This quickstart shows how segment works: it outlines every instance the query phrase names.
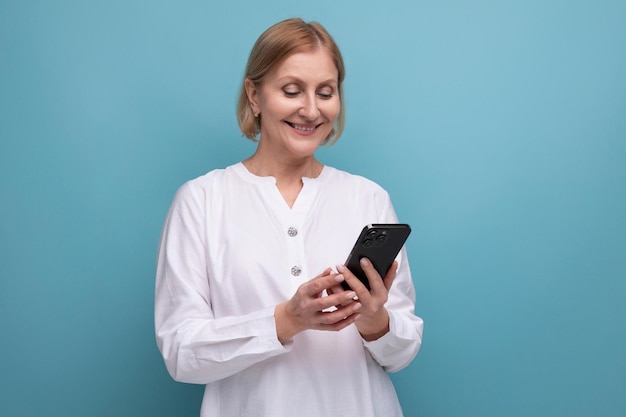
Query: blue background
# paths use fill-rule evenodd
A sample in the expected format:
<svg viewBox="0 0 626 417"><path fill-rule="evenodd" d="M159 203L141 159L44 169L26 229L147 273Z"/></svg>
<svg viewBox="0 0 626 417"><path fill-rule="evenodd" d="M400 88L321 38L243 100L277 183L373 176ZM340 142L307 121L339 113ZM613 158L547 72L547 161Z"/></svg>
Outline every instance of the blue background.
<svg viewBox="0 0 626 417"><path fill-rule="evenodd" d="M0 1L0 415L10 417L198 416L202 387L171 382L155 346L152 319L155 251L163 219L176 188L188 179L241 160L253 152L254 144L240 136L233 113L246 57L256 37L271 24L293 15L322 22L338 41L346 61L347 130L336 146L319 152L322 162L375 179L390 191L401 220L414 226L408 245L418 294L417 311L426 321L423 349L409 368L393 376L407 417L625 416L626 403L626 1L542 1L250 1L44 0Z"/></svg>

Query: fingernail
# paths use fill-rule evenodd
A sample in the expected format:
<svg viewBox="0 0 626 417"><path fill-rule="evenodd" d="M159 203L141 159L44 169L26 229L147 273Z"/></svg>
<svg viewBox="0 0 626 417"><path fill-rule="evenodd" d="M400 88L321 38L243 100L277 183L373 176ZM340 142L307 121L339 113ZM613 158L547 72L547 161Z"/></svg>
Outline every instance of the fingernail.
<svg viewBox="0 0 626 417"><path fill-rule="evenodd" d="M345 270L343 265L337 265L336 268L339 273L343 273Z"/></svg>
<svg viewBox="0 0 626 417"><path fill-rule="evenodd" d="M356 298L356 294L355 292L351 292L346 295L346 299L350 299L354 300Z"/></svg>
<svg viewBox="0 0 626 417"><path fill-rule="evenodd" d="M344 281L344 276L341 274L339 274L335 276L335 278L336 282L340 282Z"/></svg>
<svg viewBox="0 0 626 417"><path fill-rule="evenodd" d="M361 258L360 260L360 264L363 266L369 266L369 261L365 258Z"/></svg>

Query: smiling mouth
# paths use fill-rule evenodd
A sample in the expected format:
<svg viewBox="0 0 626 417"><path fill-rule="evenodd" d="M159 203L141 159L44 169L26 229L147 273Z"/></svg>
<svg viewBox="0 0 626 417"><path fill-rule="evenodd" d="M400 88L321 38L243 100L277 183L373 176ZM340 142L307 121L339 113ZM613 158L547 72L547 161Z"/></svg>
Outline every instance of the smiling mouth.
<svg viewBox="0 0 626 417"><path fill-rule="evenodd" d="M305 132L311 132L321 125L308 126L295 124L290 122L286 122L288 125L297 130L299 130Z"/></svg>

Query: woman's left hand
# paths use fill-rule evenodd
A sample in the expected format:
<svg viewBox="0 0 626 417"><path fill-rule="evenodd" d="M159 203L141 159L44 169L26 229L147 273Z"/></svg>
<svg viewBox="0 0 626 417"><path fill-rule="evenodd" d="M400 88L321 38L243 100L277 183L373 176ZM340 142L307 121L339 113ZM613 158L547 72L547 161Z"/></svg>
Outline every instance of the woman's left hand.
<svg viewBox="0 0 626 417"><path fill-rule="evenodd" d="M346 282L357 295L358 299L362 306L359 311L361 315L355 323L362 337L368 341L376 340L386 334L389 330L389 315L384 305L388 298L388 293L395 278L398 264L395 260L384 278L381 277L372 264L366 257L359 262L369 281L371 291L369 291L362 282L343 265L337 266L337 271L343 274Z"/></svg>

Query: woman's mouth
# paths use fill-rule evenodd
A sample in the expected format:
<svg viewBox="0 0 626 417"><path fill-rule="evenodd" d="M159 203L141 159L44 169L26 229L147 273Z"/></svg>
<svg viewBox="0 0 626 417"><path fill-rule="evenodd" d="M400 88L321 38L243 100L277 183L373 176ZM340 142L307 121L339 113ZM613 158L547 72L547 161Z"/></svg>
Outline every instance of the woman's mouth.
<svg viewBox="0 0 626 417"><path fill-rule="evenodd" d="M287 121L286 123L293 128L297 130L305 133L309 133L314 131L319 125L305 125L292 123Z"/></svg>

